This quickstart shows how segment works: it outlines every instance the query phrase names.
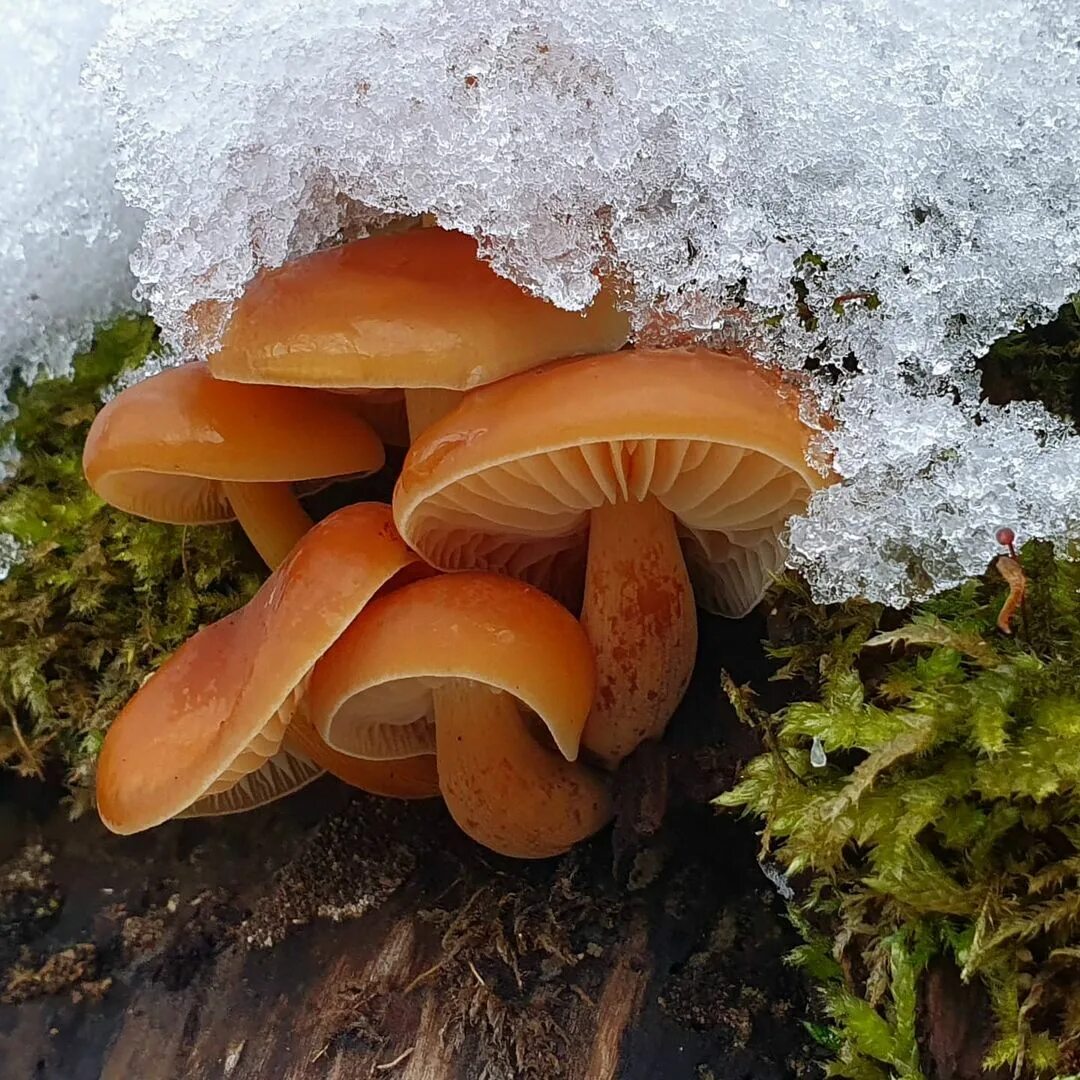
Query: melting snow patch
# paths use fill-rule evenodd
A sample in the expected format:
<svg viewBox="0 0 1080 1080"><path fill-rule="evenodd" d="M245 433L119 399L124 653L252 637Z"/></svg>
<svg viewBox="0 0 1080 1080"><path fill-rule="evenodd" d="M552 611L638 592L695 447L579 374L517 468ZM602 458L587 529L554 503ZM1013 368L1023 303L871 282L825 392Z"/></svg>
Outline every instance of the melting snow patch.
<svg viewBox="0 0 1080 1080"><path fill-rule="evenodd" d="M172 345L191 348L187 311L200 299L235 297L257 270L352 235L395 214L434 213L442 225L478 235L497 269L565 307L581 307L592 297L594 266L619 268L639 329L665 324L712 333L734 302L773 319L757 346L764 356L796 369L812 355L840 425L821 440L842 478L792 529L793 558L823 600L858 594L898 604L980 571L994 551L993 527L1009 519L1023 535L1080 536L1077 439L1037 407L981 407L973 358L1021 319L1045 320L1078 285L1080 258L1080 53L1074 0L554 0L141 0L118 0L112 27L93 60L90 81L106 95L120 135L117 182L147 221L134 261L142 292ZM793 315L794 278L816 323Z"/></svg>
<svg viewBox="0 0 1080 1080"><path fill-rule="evenodd" d="M87 344L94 324L131 309L134 280L127 262L140 230L140 215L128 208L115 188L112 162L113 132L100 99L80 86L80 71L89 51L107 24L109 9L99 0L61 0L52 4L33 0L0 0L0 68L4 92L0 96L0 134L4 147L0 160L0 395L17 370L29 379L42 372L64 373L77 349Z"/></svg>

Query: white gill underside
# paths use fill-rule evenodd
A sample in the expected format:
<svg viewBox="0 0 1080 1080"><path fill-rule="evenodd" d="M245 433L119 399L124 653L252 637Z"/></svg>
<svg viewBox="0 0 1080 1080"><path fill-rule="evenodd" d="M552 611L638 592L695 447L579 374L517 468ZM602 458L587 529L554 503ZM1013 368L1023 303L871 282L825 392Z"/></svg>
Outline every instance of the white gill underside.
<svg viewBox="0 0 1080 1080"><path fill-rule="evenodd" d="M202 478L140 471L133 471L113 480L106 493L126 509L136 514L145 512L154 518L182 523L198 522L207 524L233 521L235 516L221 482ZM293 485L297 495L302 497L316 493L334 484L365 476L365 472L347 475L298 482Z"/></svg>
<svg viewBox="0 0 1080 1080"><path fill-rule="evenodd" d="M775 574L783 565L785 554L779 533L773 528L761 529L756 537L751 533L739 534L737 544L720 532L695 532L680 526L679 532L687 567L699 605L708 611L734 618L742 617L755 607Z"/></svg>
<svg viewBox="0 0 1080 1080"><path fill-rule="evenodd" d="M312 762L297 748L286 745L271 757L264 760L258 769L245 775L226 790L206 794L177 816L186 818L232 814L253 809L289 795L321 776L324 771Z"/></svg>
<svg viewBox="0 0 1080 1080"><path fill-rule="evenodd" d="M580 555L590 511L601 505L653 495L678 517L689 564L702 605L728 615L742 615L757 602L783 557L778 535L786 519L805 508L810 491L804 478L785 464L761 452L729 445L688 440L638 440L592 444L533 456L469 475L431 496L418 509L410 531L425 558L443 569L477 568L503 572L543 586L559 568Z"/></svg>
<svg viewBox="0 0 1080 1080"><path fill-rule="evenodd" d="M198 478L145 471L132 471L113 478L104 490L106 497L130 512L179 523L193 522L208 523L231 521L234 516L221 484L217 481Z"/></svg>
<svg viewBox="0 0 1080 1080"><path fill-rule="evenodd" d="M327 744L341 752L369 760L390 760L435 753L435 733L432 697L432 688L439 680L421 677L390 681L362 691L345 700L332 719L327 735Z"/></svg>
<svg viewBox="0 0 1080 1080"><path fill-rule="evenodd" d="M272 716L264 727L233 760L204 794L211 796L226 791L247 775L261 768L264 763L278 753L294 707L293 697L289 698L285 704Z"/></svg>
<svg viewBox="0 0 1080 1080"><path fill-rule="evenodd" d="M236 757L196 802L179 816L188 817L217 815L247 810L285 796L305 785L321 775L323 770L310 761L302 750L290 743L287 736L287 728L310 678L310 672L293 690L263 728Z"/></svg>

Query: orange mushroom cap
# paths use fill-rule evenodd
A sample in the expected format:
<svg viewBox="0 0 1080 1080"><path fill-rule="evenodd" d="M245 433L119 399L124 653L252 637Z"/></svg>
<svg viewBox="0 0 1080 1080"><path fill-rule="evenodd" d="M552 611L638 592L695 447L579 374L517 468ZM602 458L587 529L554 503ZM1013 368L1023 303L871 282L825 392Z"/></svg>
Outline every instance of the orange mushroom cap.
<svg viewBox="0 0 1080 1080"><path fill-rule="evenodd" d="M245 809L293 790L279 773L281 745L290 750L288 724L311 668L377 591L397 575L419 564L395 531L388 506L360 503L332 514L304 536L289 557L245 607L199 632L181 647L133 697L107 732L98 767L97 794L99 811L105 824L115 832L128 833L145 829L188 810L215 812ZM320 771L309 763L305 775L308 780ZM300 735L301 758L307 741Z"/></svg>
<svg viewBox="0 0 1080 1080"><path fill-rule="evenodd" d="M521 371L553 358L617 348L628 338L628 319L615 306L611 292L603 289L586 313L568 312L532 295L498 274L478 254L477 241L463 233L421 227L407 232L372 237L316 253L259 275L236 304L219 349L208 358L215 376L222 379L283 385L349 388L441 388L463 390Z"/></svg>
<svg viewBox="0 0 1080 1080"><path fill-rule="evenodd" d="M132 514L174 524L207 524L231 520L234 515L221 482L256 483L298 482L376 471L384 462L384 448L370 427L334 395L285 387L250 387L214 380L206 363L191 363L166 370L123 391L100 411L92 426L84 448L83 467L91 487L110 504Z"/></svg>
<svg viewBox="0 0 1080 1080"><path fill-rule="evenodd" d="M789 516L803 510L811 493L827 481L808 461L811 430L801 419L799 395L743 353L682 350L630 350L555 364L470 392L453 412L424 432L408 452L394 495L395 519L404 538L433 565L443 570L483 569L507 573L550 589L581 570L591 511L614 503L655 497L678 521L701 601L724 615L741 616L757 603L782 560L778 534Z"/></svg>
<svg viewBox="0 0 1080 1080"><path fill-rule="evenodd" d="M601 827L611 815L607 786L588 767L573 763L595 689L595 668L590 646L575 618L548 597L523 583L483 573L421 579L371 603L316 666L304 700L308 716L327 744L344 753L371 758L400 753L403 744L437 747L440 787L452 815L469 835L495 850L519 857L542 857L559 852ZM546 735L538 740L522 711L535 716Z"/></svg>

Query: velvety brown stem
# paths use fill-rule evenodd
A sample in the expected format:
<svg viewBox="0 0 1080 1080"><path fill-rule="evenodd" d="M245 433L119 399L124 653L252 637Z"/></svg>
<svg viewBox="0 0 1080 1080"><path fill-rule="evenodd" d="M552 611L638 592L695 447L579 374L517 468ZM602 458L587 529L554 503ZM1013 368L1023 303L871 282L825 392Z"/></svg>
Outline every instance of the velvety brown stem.
<svg viewBox="0 0 1080 1080"><path fill-rule="evenodd" d="M313 523L300 504L290 483L252 483L224 482L223 487L238 520L253 545L270 568L275 569L282 563L302 536L312 527Z"/></svg>
<svg viewBox="0 0 1080 1080"><path fill-rule="evenodd" d="M645 739L660 737L685 692L694 666L697 641L697 621L693 595L672 516L652 495L641 501L622 501L593 510L591 517L582 623L596 652L598 675L597 697L583 733L582 744L612 768Z"/></svg>
<svg viewBox="0 0 1080 1080"><path fill-rule="evenodd" d="M540 744L531 734L513 695L468 680L450 679L433 691L440 788L448 809L461 829L480 843L500 853L521 858L541 858L558 854L600 829L611 817L610 795L601 776L584 765L565 760L559 753Z"/></svg>
<svg viewBox="0 0 1080 1080"><path fill-rule="evenodd" d="M405 390L405 395L410 435L413 440L429 426L449 413L459 402L464 395L462 391L441 388L417 389L410 389Z"/></svg>

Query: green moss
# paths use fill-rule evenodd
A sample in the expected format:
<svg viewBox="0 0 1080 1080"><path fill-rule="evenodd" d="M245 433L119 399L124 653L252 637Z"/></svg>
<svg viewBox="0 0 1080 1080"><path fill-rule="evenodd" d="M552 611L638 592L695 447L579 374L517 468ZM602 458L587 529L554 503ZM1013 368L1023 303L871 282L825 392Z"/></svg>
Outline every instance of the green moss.
<svg viewBox="0 0 1080 1080"><path fill-rule="evenodd" d="M831 1075L849 1077L921 1077L915 1034L916 991L920 975L933 956L949 955L967 979L982 982L996 1018L997 1038L987 1060L1036 1077L1070 1070L1080 1037L1080 972L1080 730L1080 562L1057 559L1048 544L1030 543L1021 554L1031 586L1016 637L1004 636L994 624L1007 590L993 572L908 614L901 626L883 630L884 610L858 602L828 611L813 606L793 582L786 599L799 613L805 643L775 650L787 663L781 674L808 680L813 692L774 716L759 715L747 691L730 686L740 712L764 730L768 751L749 763L738 786L718 801L757 814L764 821L763 846L791 875L804 897L793 914L808 943L796 957L820 983L840 1048ZM825 767L812 766L809 753L816 738L828 755Z"/></svg>
<svg viewBox="0 0 1080 1080"><path fill-rule="evenodd" d="M992 403L999 404L1014 400L1040 400L1053 412L1064 417L1080 417L1080 296L1063 305L1055 321L1006 336L994 344L980 363L984 390Z"/></svg>
<svg viewBox="0 0 1080 1080"><path fill-rule="evenodd" d="M81 469L82 446L104 389L118 376L142 362L157 346L154 325L147 319L125 319L100 332L92 349L75 360L73 377L14 387L11 394L19 414L0 429L0 443L13 443L21 456L15 474L0 487L0 533L11 534L22 548L22 559L0 585L0 764L34 776L61 767L77 797L76 808L85 804L95 758L110 720L151 671L196 629L237 607L257 589L262 573L233 528L183 528L140 521L106 507L87 487Z"/></svg>

